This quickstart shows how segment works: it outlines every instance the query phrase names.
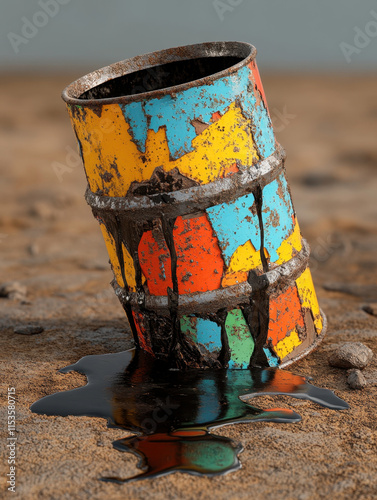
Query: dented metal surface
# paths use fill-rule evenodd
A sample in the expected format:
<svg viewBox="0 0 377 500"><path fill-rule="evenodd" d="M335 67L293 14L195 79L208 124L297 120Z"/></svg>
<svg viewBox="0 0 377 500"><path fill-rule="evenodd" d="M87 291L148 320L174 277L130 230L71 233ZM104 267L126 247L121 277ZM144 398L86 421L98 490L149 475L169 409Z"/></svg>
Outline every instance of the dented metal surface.
<svg viewBox="0 0 377 500"><path fill-rule="evenodd" d="M113 287L127 314L137 346L158 357L167 358L174 366L246 368L250 366L285 366L311 350L325 333L325 321L319 307L308 267L309 249L300 232L284 170L285 153L275 140L266 100L255 59L256 50L250 44L235 42L215 42L167 50L130 59L95 72L73 83L63 93L78 141L89 185L86 198L100 224L114 273Z"/></svg>

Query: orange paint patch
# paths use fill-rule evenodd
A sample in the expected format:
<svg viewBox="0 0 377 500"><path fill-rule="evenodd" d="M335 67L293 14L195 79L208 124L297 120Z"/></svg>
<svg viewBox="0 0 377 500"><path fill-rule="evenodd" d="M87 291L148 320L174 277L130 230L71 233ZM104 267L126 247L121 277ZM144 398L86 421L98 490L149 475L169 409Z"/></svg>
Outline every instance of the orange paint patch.
<svg viewBox="0 0 377 500"><path fill-rule="evenodd" d="M151 354L154 355L150 344L150 340L145 328L142 314L134 311L132 311L133 319L134 317L135 326L137 331L138 337L140 343L140 347Z"/></svg>
<svg viewBox="0 0 377 500"><path fill-rule="evenodd" d="M220 288L224 265L220 249L215 235L206 214L188 219L180 217L176 219L173 235L177 256L177 268L178 288L180 294L199 292L203 292Z"/></svg>
<svg viewBox="0 0 377 500"><path fill-rule="evenodd" d="M278 342L284 339L287 335L289 333L296 329L296 325L304 329L305 327L304 321L302 313L300 300L296 286L288 288L286 291L275 298L270 298L269 315L269 324L268 339L272 340L272 345L276 346Z"/></svg>
<svg viewBox="0 0 377 500"><path fill-rule="evenodd" d="M170 252L165 241L162 230L158 228L154 230L145 232L142 237L139 245L138 252L140 265L143 273L146 278L148 289L151 295L156 295L158 296L167 295L167 287L173 288L171 269L171 261Z"/></svg>
<svg viewBox="0 0 377 500"><path fill-rule="evenodd" d="M218 121L221 117L221 115L218 111L212 114L212 122Z"/></svg>
<svg viewBox="0 0 377 500"><path fill-rule="evenodd" d="M224 169L223 173L223 177L228 177L228 176L233 174L239 172L239 169L236 163L233 163Z"/></svg>
<svg viewBox="0 0 377 500"><path fill-rule="evenodd" d="M226 287L246 282L248 277L248 273L244 271L240 271L238 272L225 274L221 284L222 287Z"/></svg>

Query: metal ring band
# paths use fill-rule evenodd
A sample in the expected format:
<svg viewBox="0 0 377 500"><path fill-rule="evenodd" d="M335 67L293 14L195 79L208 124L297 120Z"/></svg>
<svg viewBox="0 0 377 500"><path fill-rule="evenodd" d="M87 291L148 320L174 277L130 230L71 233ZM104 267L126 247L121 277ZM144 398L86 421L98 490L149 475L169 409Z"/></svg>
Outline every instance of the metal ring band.
<svg viewBox="0 0 377 500"><path fill-rule="evenodd" d="M284 149L279 145L273 154L240 172L225 178L218 179L210 183L167 193L162 193L146 196L109 197L93 193L88 186L85 196L87 202L98 214L102 211L111 211L120 212L124 215L140 220L152 219L161 216L171 218L202 211L210 207L221 203L233 201L241 196L251 193L257 185L263 187L278 177L284 167L284 162L286 155Z"/></svg>
<svg viewBox="0 0 377 500"><path fill-rule="evenodd" d="M180 316L190 313L204 313L213 312L222 308L233 307L249 301L251 294L255 291L262 289L267 289L272 293L277 286L281 287L282 283L288 286L300 276L307 266L309 260L310 250L309 246L305 239L302 239L302 250L294 257L289 261L262 275L254 278L252 286L249 282L246 282L220 289L203 292L188 294L180 294L178 302L178 313ZM159 296L145 295L144 309L153 311L162 315L169 315L169 309L168 296ZM140 310L140 306L138 302L138 296L136 292L129 293L129 300L126 299L126 292L114 279L112 285L121 303L129 303L133 309Z"/></svg>

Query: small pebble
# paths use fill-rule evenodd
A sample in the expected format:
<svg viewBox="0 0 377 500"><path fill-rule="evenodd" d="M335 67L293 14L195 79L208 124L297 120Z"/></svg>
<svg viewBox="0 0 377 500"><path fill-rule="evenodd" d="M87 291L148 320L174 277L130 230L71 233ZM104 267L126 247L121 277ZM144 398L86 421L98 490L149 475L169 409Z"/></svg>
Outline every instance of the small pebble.
<svg viewBox="0 0 377 500"><path fill-rule="evenodd" d="M377 303L371 303L371 304L364 305L362 309L369 314L375 316L377 316Z"/></svg>
<svg viewBox="0 0 377 500"><path fill-rule="evenodd" d="M88 261L80 264L80 267L83 269L87 270L102 271L106 271L110 269L110 266L106 263L98 262L94 262Z"/></svg>
<svg viewBox="0 0 377 500"><path fill-rule="evenodd" d="M330 365L335 367L347 369L355 368L359 369L363 369L369 364L373 357L373 351L369 348L363 344L359 342L348 342L335 349L330 356L328 361Z"/></svg>
<svg viewBox="0 0 377 500"><path fill-rule="evenodd" d="M28 251L31 256L36 256L38 255L40 251L39 246L37 243L32 243L32 244L28 246Z"/></svg>
<svg viewBox="0 0 377 500"><path fill-rule="evenodd" d="M348 371L348 373L347 382L351 389L358 390L363 389L367 384L366 380L363 374L360 370L354 369Z"/></svg>
<svg viewBox="0 0 377 500"><path fill-rule="evenodd" d="M26 286L25 286L18 282L14 281L15 282L10 282L0 285L0 297L5 298L12 300L17 300L21 301L26 299L27 290Z"/></svg>
<svg viewBox="0 0 377 500"><path fill-rule="evenodd" d="M51 221L56 219L57 217L57 212L48 202L44 201L38 201L33 204L29 211L29 215L44 220L48 221L47 220Z"/></svg>
<svg viewBox="0 0 377 500"><path fill-rule="evenodd" d="M42 333L45 329L41 326L37 325L23 325L14 328L14 333L24 335L34 335Z"/></svg>

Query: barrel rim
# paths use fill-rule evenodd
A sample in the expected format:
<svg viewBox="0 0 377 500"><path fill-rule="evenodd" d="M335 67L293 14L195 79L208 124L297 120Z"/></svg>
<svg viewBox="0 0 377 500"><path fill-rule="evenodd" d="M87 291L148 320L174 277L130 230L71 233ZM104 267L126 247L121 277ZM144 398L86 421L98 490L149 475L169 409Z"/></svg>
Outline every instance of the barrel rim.
<svg viewBox="0 0 377 500"><path fill-rule="evenodd" d="M231 75L254 60L257 52L255 47L249 43L236 41L220 41L216 42L206 42L198 44L186 45L148 53L123 60L98 69L79 78L67 86L62 93L62 98L67 104L85 107L96 107L111 104L125 104L137 101L161 97L165 95L178 93L193 87L201 86L212 83L214 80ZM244 57L241 61L219 72L178 85L131 95L97 99L80 99L79 96L90 89L114 79L134 72L154 67L171 62L176 62L193 59L200 57L219 57L227 55Z"/></svg>

